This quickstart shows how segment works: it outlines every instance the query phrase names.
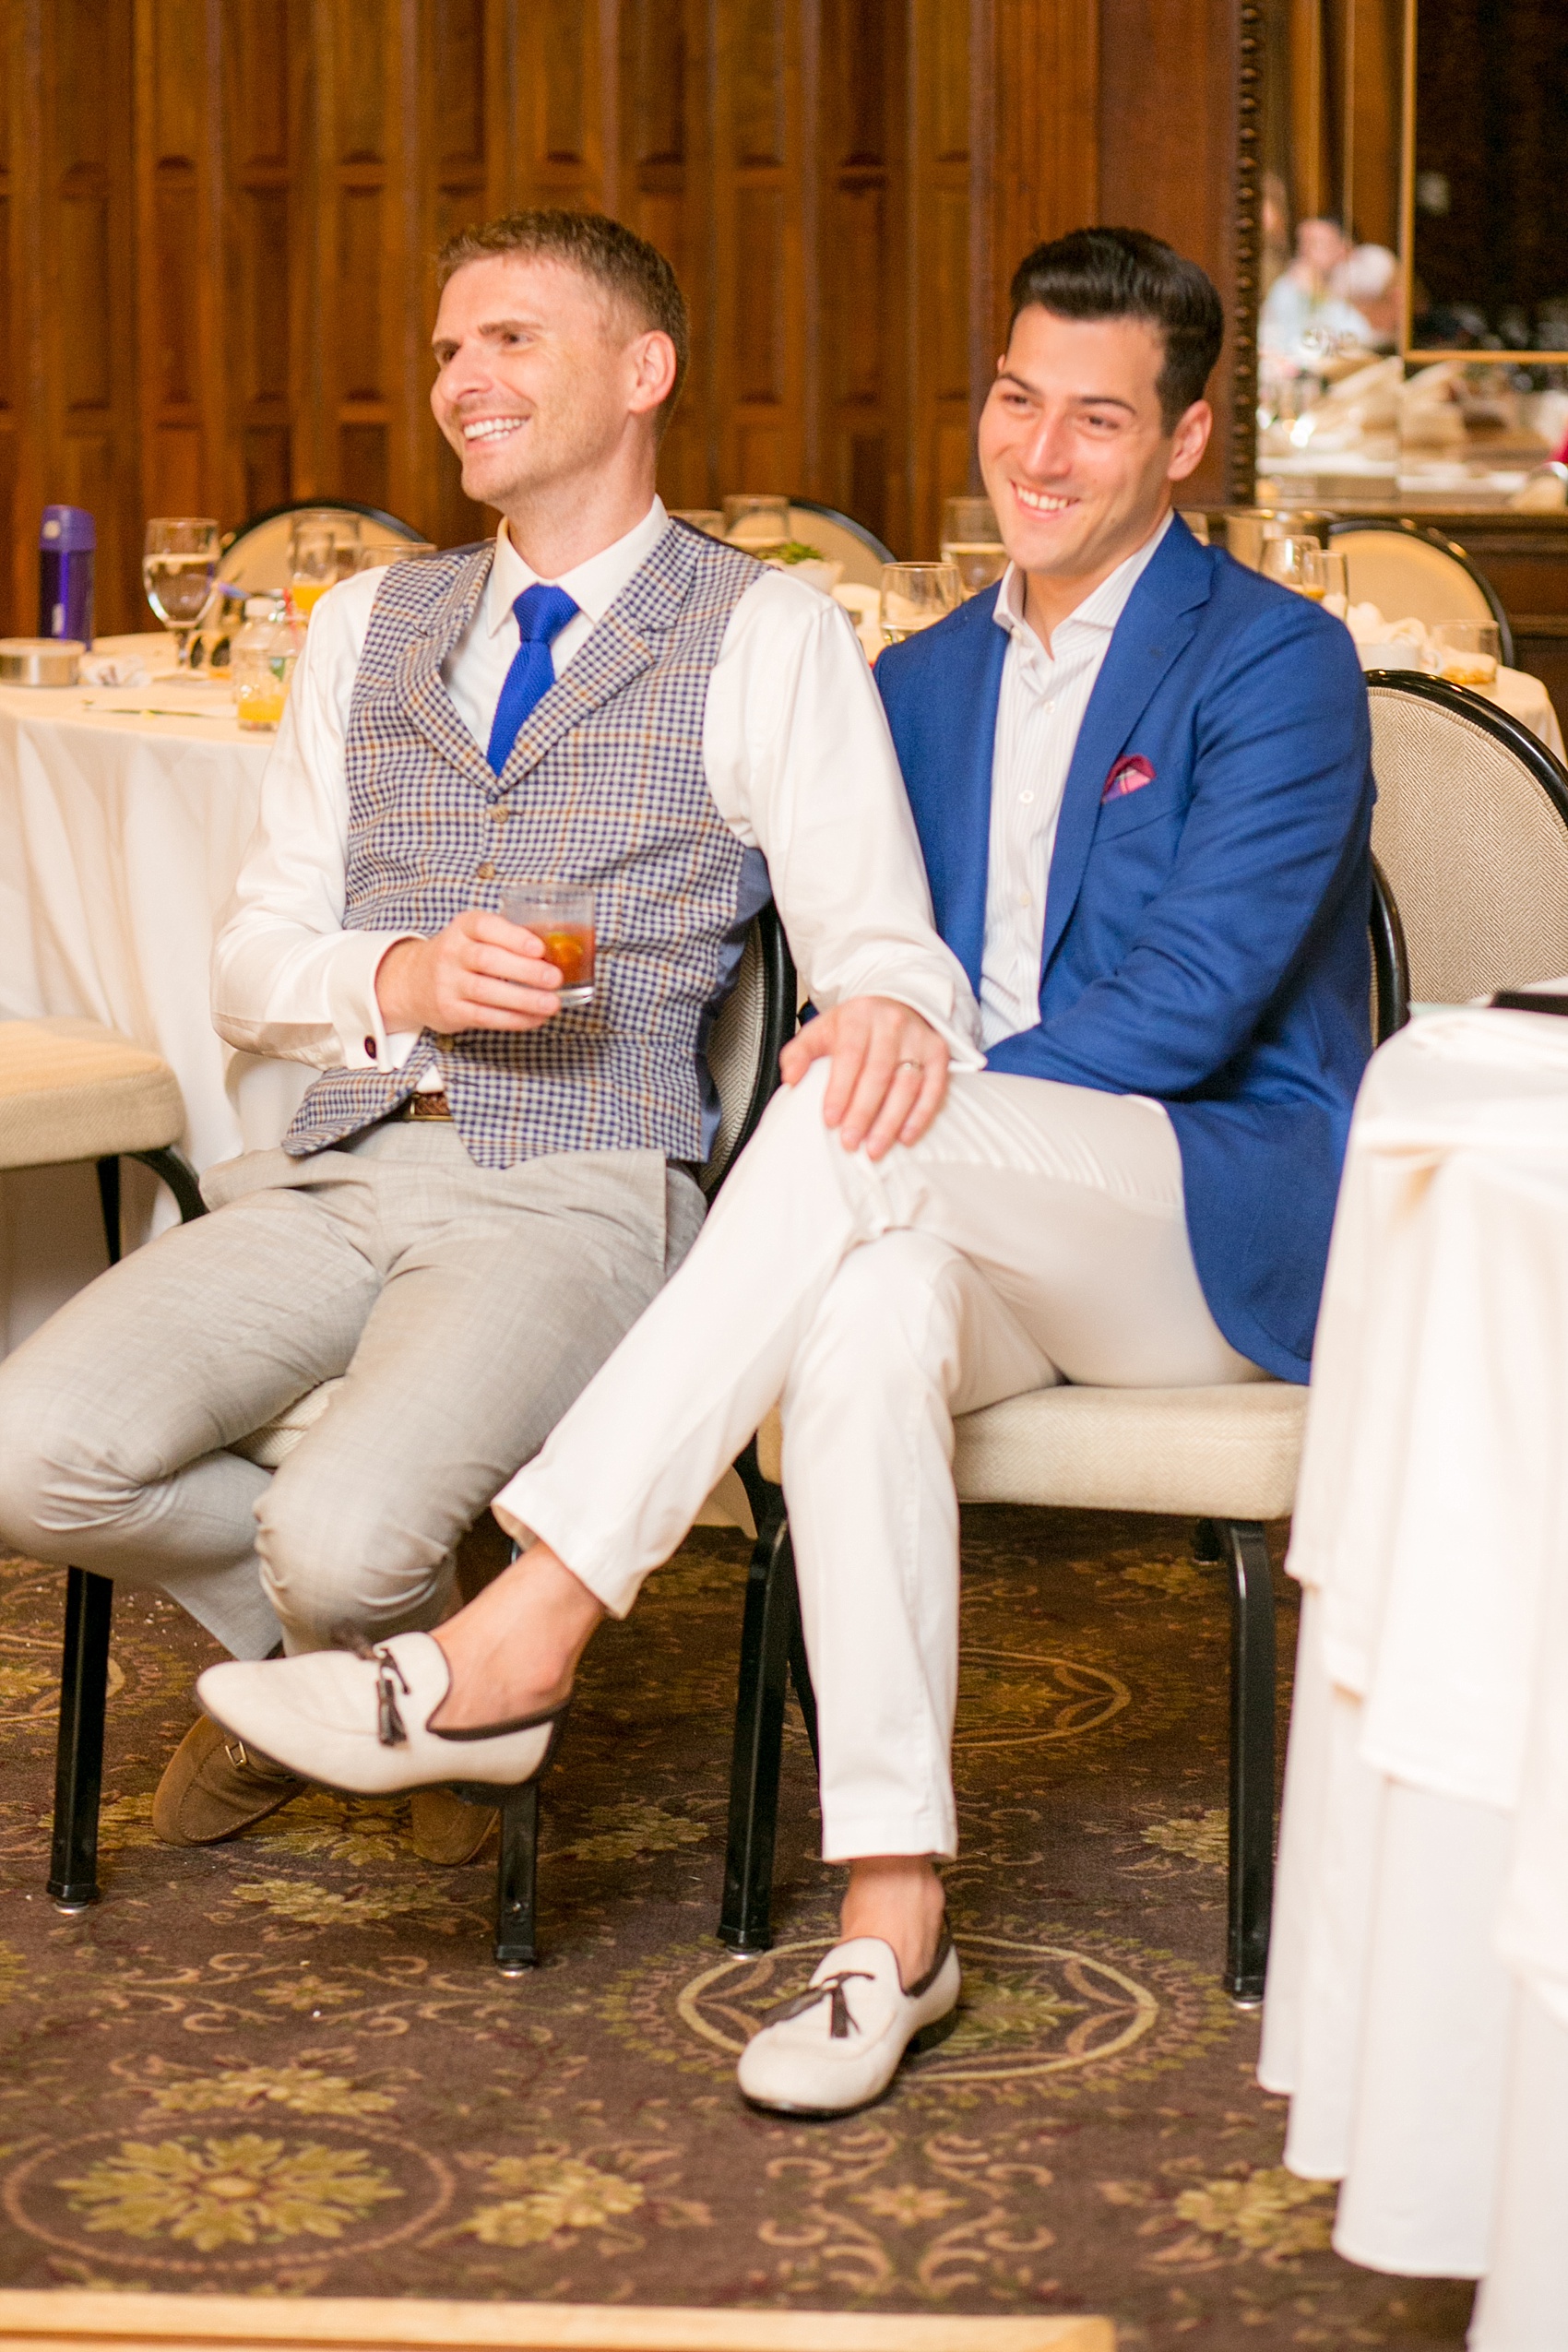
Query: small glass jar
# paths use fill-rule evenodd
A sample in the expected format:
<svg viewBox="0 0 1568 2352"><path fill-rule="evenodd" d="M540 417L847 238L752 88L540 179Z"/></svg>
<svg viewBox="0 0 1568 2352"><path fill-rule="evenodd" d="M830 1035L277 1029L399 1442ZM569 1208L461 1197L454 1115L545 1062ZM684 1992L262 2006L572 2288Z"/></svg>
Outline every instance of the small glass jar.
<svg viewBox="0 0 1568 2352"><path fill-rule="evenodd" d="M232 642L230 669L239 726L259 731L275 730L281 719L297 657L295 639L283 598L259 594L245 600L244 624Z"/></svg>

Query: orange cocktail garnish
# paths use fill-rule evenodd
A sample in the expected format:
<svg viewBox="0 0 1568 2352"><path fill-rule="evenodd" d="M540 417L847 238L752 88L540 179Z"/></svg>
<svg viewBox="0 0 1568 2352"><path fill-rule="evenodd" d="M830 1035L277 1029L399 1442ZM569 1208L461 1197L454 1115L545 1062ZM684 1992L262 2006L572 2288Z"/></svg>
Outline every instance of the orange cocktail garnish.
<svg viewBox="0 0 1568 2352"><path fill-rule="evenodd" d="M564 988L589 984L594 975L595 934L590 927L553 926L540 934L543 959L560 970Z"/></svg>

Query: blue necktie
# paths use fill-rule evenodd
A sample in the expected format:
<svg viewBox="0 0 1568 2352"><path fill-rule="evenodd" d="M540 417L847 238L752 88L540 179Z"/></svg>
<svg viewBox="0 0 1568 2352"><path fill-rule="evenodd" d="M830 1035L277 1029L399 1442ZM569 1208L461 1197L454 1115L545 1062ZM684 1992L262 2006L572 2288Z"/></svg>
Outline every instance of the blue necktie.
<svg viewBox="0 0 1568 2352"><path fill-rule="evenodd" d="M487 754L491 767L497 776L502 773L522 725L553 683L554 672L550 647L552 641L580 609L570 596L557 586L536 582L515 600L514 606L521 643L502 688L494 716Z"/></svg>

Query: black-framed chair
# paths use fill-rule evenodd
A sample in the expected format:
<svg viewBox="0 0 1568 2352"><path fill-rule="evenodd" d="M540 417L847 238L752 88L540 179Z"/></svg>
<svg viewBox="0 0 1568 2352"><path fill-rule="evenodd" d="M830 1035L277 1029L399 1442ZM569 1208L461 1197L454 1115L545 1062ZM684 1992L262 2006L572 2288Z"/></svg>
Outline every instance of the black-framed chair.
<svg viewBox="0 0 1568 2352"><path fill-rule="evenodd" d="M97 1851L113 1582L72 1568L68 1573L65 1659L59 1726L51 1895L62 1910L79 1912L98 1898ZM748 927L734 986L719 1012L705 1050L720 1102L720 1123L698 1181L711 1200L753 1133L778 1080L778 1054L796 1026L796 977L782 924L770 902ZM517 1976L534 1966L539 1788L533 1783L501 1802L494 1958L503 1974ZM277 1468L330 1406L342 1382L334 1379L312 1390L234 1448L267 1469ZM203 1206L194 1175L183 1163L182 1213L201 1214ZM151 1164L170 1157L137 1152ZM110 1254L118 1256L117 1232Z"/></svg>
<svg viewBox="0 0 1568 2352"><path fill-rule="evenodd" d="M866 526L842 511L814 500L791 497L791 529L797 539L817 547L826 559L842 563L844 581L873 588L879 588L882 564L897 560L880 538Z"/></svg>
<svg viewBox="0 0 1568 2352"><path fill-rule="evenodd" d="M148 1167L168 1186L184 1221L205 1213L196 1173L177 1147L186 1120L176 1075L161 1057L98 1022L81 1017L0 1021L0 1169L43 1167L91 1160L95 1166L108 1260L114 1265L121 1255L121 1159L130 1158ZM66 1576L54 1810L48 1892L61 1909L72 1913L90 1904L97 1893L97 1842L113 1583L73 1566Z"/></svg>
<svg viewBox="0 0 1568 2352"><path fill-rule="evenodd" d="M1345 518L1329 524L1330 545L1347 557L1350 601L1375 603L1388 622L1410 616L1427 624L1459 618L1496 623L1504 665L1514 665L1514 645L1508 618L1492 586L1461 545L1434 528L1412 522Z"/></svg>
<svg viewBox="0 0 1568 2352"><path fill-rule="evenodd" d="M1400 671L1368 674L1373 765L1378 789L1372 841L1399 910L1406 939L1411 999L1421 1004L1461 1004L1498 987L1558 977L1568 970L1568 770L1532 731L1483 696L1421 673Z"/></svg>
<svg viewBox="0 0 1568 2352"><path fill-rule="evenodd" d="M1262 2001L1272 1897L1275 1785L1275 1609L1265 1523L1289 1515L1294 1495L1307 1393L1301 1387L1268 1380L1232 1387L1150 1391L1063 1386L1011 1398L956 1421L955 1475L960 1501L1185 1515L1198 1521L1197 1557L1224 1564L1230 1595L1229 1890L1225 1987L1242 2006ZM719 1939L736 1952L762 1952L771 1944L771 1895L787 1688L792 1680L816 1761L816 1714L801 1624L786 1507L780 1486L781 1433L777 1410L766 1421L743 1467L758 1531L748 1576L741 1652ZM1371 930L1374 1040L1380 1043L1405 1021L1408 999L1398 909L1374 864Z"/></svg>

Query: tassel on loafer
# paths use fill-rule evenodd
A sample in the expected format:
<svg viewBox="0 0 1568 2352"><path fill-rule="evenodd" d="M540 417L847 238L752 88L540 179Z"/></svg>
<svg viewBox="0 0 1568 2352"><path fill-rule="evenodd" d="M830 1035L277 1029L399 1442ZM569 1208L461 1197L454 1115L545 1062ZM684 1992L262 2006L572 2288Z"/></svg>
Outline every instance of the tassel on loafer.
<svg viewBox="0 0 1568 2352"><path fill-rule="evenodd" d="M310 1781L350 1793L381 1796L446 1786L500 1797L540 1777L553 1752L570 1702L517 1721L474 1729L439 1731L429 1725L451 1687L446 1656L430 1634L411 1632L356 1652L335 1649L269 1661L228 1661L204 1671L196 1693L207 1715L251 1752Z"/></svg>
<svg viewBox="0 0 1568 2352"><path fill-rule="evenodd" d="M886 2093L908 2050L941 2039L955 2023L962 1977L956 1951L944 1929L932 1966L911 1988L904 1989L894 1950L884 1940L861 1936L838 1944L821 1962L805 1991L785 2003L749 2042L738 2064L739 2087L750 2105L775 2112L814 2119L846 2115L873 2104Z"/></svg>

